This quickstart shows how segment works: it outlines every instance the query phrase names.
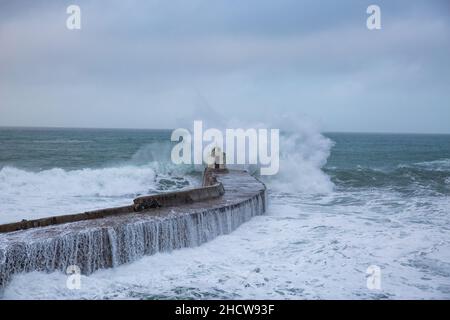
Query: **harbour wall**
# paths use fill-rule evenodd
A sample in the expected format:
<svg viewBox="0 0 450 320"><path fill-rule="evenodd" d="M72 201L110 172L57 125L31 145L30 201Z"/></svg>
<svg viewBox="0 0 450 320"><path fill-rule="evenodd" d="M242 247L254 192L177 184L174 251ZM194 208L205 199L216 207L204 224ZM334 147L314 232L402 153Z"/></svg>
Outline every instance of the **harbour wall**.
<svg viewBox="0 0 450 320"><path fill-rule="evenodd" d="M221 235L230 233L242 224L255 216L264 214L266 210L266 189L264 185L245 171L224 170L206 170L204 176L204 186L199 188L137 198L132 205L123 207L106 209L67 216L60 216L0 226L0 288L4 288L14 274L35 271L48 272L59 271L66 272L69 266L77 266L82 274L88 275L99 269L115 267L158 252L169 252L176 249L198 246Z"/></svg>

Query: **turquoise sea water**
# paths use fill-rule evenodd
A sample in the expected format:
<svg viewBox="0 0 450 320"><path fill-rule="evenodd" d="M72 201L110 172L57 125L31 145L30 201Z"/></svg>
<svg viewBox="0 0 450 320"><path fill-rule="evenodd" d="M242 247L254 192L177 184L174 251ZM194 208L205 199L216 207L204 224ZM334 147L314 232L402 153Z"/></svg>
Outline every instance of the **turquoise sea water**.
<svg viewBox="0 0 450 320"><path fill-rule="evenodd" d="M230 235L224 236L200 247L144 258L135 263L112 270L103 270L83 279L85 287L77 293L64 289L65 275L58 273L49 275L37 273L17 276L5 292L5 297L88 298L252 298L450 298L450 135L327 133L303 133L299 135L282 134L280 174L274 177L264 178L269 190L269 210L266 216L254 218ZM187 187L198 183L200 174L191 167L176 167L169 160L171 147L169 130L43 129L2 128L0 132L0 223L129 203L136 195ZM382 289L370 291L366 285L366 268L375 264L382 269Z"/></svg>

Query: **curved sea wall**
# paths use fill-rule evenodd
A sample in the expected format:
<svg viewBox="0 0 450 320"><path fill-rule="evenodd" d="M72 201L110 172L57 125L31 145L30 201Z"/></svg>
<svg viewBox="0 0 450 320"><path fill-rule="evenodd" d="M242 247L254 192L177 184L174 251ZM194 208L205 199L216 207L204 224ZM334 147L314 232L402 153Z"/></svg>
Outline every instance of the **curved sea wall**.
<svg viewBox="0 0 450 320"><path fill-rule="evenodd" d="M63 216L42 219L33 222L25 221L2 228L4 232L0 234L0 288L4 287L13 275L22 272L38 271L51 272L57 270L65 272L69 266L77 266L83 274L87 275L99 269L112 267L131 262L145 255L149 255L159 252L166 252L185 247L195 247L220 235L229 233L254 216L263 214L266 209L266 189L264 185L245 171L224 171L206 170L204 178L205 187L158 195L136 198L132 206L100 210L70 216L73 221L65 222ZM7 232L8 227L18 231Z"/></svg>

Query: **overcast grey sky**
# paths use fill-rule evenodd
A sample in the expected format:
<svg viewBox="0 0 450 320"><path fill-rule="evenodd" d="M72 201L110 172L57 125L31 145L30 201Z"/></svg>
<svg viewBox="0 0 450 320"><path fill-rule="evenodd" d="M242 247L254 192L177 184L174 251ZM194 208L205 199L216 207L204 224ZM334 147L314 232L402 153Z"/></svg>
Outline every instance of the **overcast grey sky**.
<svg viewBox="0 0 450 320"><path fill-rule="evenodd" d="M318 122L324 131L450 132L450 1L374 1L224 0L67 1L0 1L0 126L41 126L171 128L176 126L178 120L190 118L203 103L227 117L264 122L279 114L306 115ZM70 4L80 5L82 13L82 29L71 31L66 28L66 7ZM381 7L382 30L369 31L366 27L366 7L374 3Z"/></svg>

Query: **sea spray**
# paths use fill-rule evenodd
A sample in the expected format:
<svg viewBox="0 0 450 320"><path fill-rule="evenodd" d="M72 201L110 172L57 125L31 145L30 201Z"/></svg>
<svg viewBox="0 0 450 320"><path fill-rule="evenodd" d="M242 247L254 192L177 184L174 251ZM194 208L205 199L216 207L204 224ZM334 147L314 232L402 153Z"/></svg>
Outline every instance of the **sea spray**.
<svg viewBox="0 0 450 320"><path fill-rule="evenodd" d="M263 177L264 181L268 181L272 189L282 192L322 193L330 193L333 189L333 184L328 175L321 170L325 165L331 149L333 142L316 131L310 132L286 132L282 134L280 145L281 152L280 159L280 170L277 176L271 177Z"/></svg>
<svg viewBox="0 0 450 320"><path fill-rule="evenodd" d="M272 176L265 176L261 175L261 179L269 184L271 190L283 192L318 193L325 194L333 191L334 185L330 178L323 170L332 149L334 142L322 134L318 125L311 119L294 114L282 113L275 115L271 115L271 118L265 121L249 121L221 116L207 104L202 104L201 112L183 122L179 122L177 126L189 128L192 133L194 129L191 120L201 119L205 130L209 128L214 128L220 131L225 135L227 128L257 129L280 128L279 146L280 156L278 173ZM227 163L228 168L245 169L252 173L259 174L261 168L260 164L235 165ZM244 148L236 151L249 156L248 152Z"/></svg>
<svg viewBox="0 0 450 320"><path fill-rule="evenodd" d="M264 123L254 123L249 127L274 127L281 128L280 141L280 155L279 172L273 176L261 176L261 179L269 185L270 189L279 192L322 193L329 193L333 190L334 186L330 178L323 170L334 144L332 140L326 137L321 133L318 125L312 120L294 115L284 114L278 116L274 116L271 120ZM243 121L232 121L233 125L240 125L245 127ZM252 172L258 172L249 165L247 168Z"/></svg>

